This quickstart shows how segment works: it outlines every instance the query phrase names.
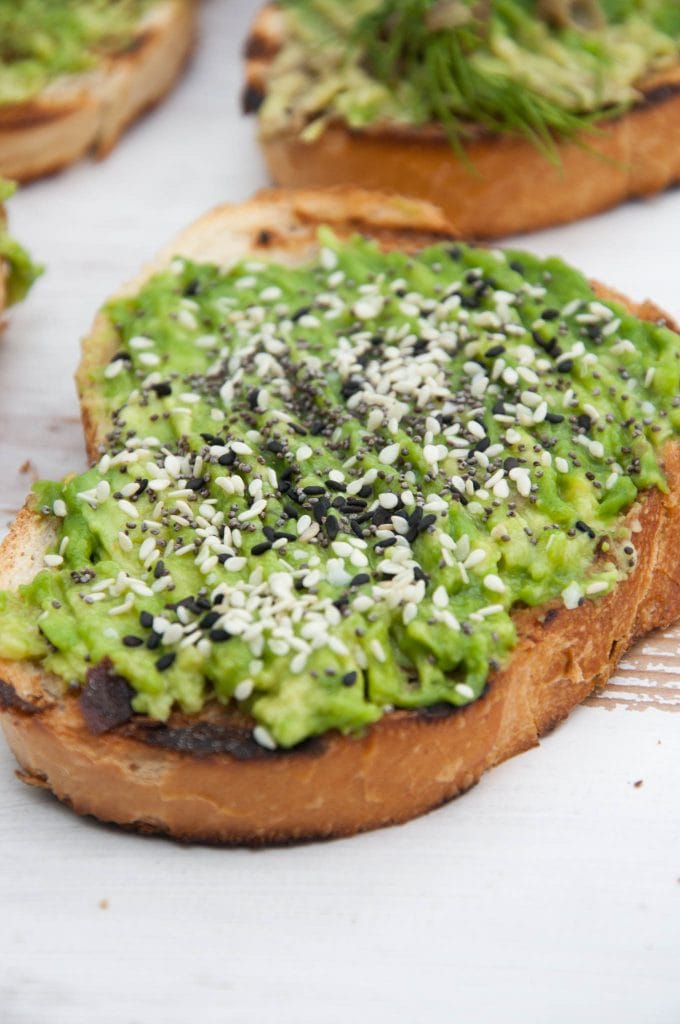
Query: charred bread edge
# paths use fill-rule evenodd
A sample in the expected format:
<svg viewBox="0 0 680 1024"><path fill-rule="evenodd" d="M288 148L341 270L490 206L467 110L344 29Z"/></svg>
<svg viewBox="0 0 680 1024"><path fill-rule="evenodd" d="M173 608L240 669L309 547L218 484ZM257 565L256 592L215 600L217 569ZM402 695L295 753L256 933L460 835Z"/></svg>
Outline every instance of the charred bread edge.
<svg viewBox="0 0 680 1024"><path fill-rule="evenodd" d="M160 0L146 16L133 43L122 52L106 58L94 70L78 75L66 76L51 83L34 99L20 104L0 106L0 174L18 181L24 181L55 172L92 151L101 158L111 150L126 127L147 109L155 105L171 88L189 57L194 43L197 0Z"/></svg>
<svg viewBox="0 0 680 1024"><path fill-rule="evenodd" d="M344 737L332 731L310 748L240 760L226 753L184 752L150 743L124 726L96 738L85 726L74 694L63 695L48 675L31 663L0 661L0 718L24 780L48 788L76 811L140 831L158 833L186 841L255 846L341 836L409 819L441 804L474 785L486 769L534 745L596 687L605 684L620 657L637 638L680 615L680 567L675 557L680 541L680 442L671 442L663 452L670 493L647 492L629 513L639 521L637 568L611 595L568 612L559 602L515 614L520 640L507 665L491 676L484 697L453 714L394 712L360 735ZM320 192L266 192L240 206L217 208L188 230L123 291L132 292L175 253L217 259L221 241L225 263L249 249L268 248L273 259L285 252L300 260L309 254L317 223L330 221L337 230L369 230L372 222L382 243L415 247L454 234L444 218L430 205L351 190ZM34 575L51 529L27 507L21 512L0 551L0 569L5 587ZM79 375L89 450L94 455L99 444L96 408L87 392L89 371L103 362L112 342L100 313L86 347ZM659 321L664 315L650 304L626 304L640 316ZM622 299L598 285L599 296Z"/></svg>
<svg viewBox="0 0 680 1024"><path fill-rule="evenodd" d="M463 236L485 238L529 231L591 215L629 199L652 195L680 180L680 65L651 77L640 85L641 102L622 116L602 122L579 139L558 143L559 165L552 165L530 142L508 135L480 134L465 147L469 160L468 166L456 156L440 127L412 128L385 123L358 131L337 121L329 125L317 141L303 142L293 130L259 140L273 182L285 187L312 187L359 183L366 187L407 192L441 205ZM266 93L267 70L282 42L283 22L280 12L270 3L255 18L245 49L246 62L243 100L245 109L256 110Z"/></svg>

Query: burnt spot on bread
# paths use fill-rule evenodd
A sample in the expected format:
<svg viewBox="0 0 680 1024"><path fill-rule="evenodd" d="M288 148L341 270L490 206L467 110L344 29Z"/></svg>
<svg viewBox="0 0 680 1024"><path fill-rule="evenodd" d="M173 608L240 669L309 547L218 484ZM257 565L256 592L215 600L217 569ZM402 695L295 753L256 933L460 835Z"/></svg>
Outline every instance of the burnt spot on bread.
<svg viewBox="0 0 680 1024"><path fill-rule="evenodd" d="M269 750L256 742L252 735L252 730L240 724L207 722L203 721L178 726L168 725L148 719L139 719L119 730L127 738L134 739L151 746L158 747L199 758L228 754L240 761L278 759L292 755L321 756L326 750L326 741L316 738L307 740L293 748Z"/></svg>
<svg viewBox="0 0 680 1024"><path fill-rule="evenodd" d="M255 247L265 248L269 247L275 239L274 233L271 231L266 229L262 229L255 235Z"/></svg>
<svg viewBox="0 0 680 1024"><path fill-rule="evenodd" d="M257 60L271 58L276 55L280 48L280 43L273 37L263 32L251 32L246 41L243 48L243 54L246 59L252 59Z"/></svg>
<svg viewBox="0 0 680 1024"><path fill-rule="evenodd" d="M4 680L0 679L0 710L9 710L21 713L27 715L35 715L40 713L45 710L44 706L32 703L20 696L12 685Z"/></svg>
<svg viewBox="0 0 680 1024"><path fill-rule="evenodd" d="M545 614L542 620L542 625L545 627L549 626L557 617L559 614L559 608L550 608Z"/></svg>
<svg viewBox="0 0 680 1024"><path fill-rule="evenodd" d="M265 94L263 90L252 84L247 84L242 91L241 98L241 109L244 114L249 114L256 113L261 106L265 98Z"/></svg>
<svg viewBox="0 0 680 1024"><path fill-rule="evenodd" d="M114 672L112 662L107 657L87 671L85 684L79 698L79 705L86 726L93 735L100 735L128 721L133 713L131 702L135 692L125 678Z"/></svg>
<svg viewBox="0 0 680 1024"><path fill-rule="evenodd" d="M644 91L642 101L637 105L638 109L641 107L649 107L662 104L680 95L680 81L662 83Z"/></svg>

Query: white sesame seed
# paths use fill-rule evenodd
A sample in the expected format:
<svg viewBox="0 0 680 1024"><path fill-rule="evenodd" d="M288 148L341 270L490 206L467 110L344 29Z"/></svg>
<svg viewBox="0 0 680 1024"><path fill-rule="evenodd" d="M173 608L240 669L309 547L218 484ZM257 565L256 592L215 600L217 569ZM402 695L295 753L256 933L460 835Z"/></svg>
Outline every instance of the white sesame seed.
<svg viewBox="0 0 680 1024"><path fill-rule="evenodd" d="M400 452L400 443L393 443L383 448L379 454L379 461L386 465L392 465L397 459Z"/></svg>
<svg viewBox="0 0 680 1024"><path fill-rule="evenodd" d="M241 556L237 556L228 559L225 563L224 568L231 572L237 572L242 570L246 565L247 559Z"/></svg>
<svg viewBox="0 0 680 1024"><path fill-rule="evenodd" d="M460 683L455 685L454 689L457 694L463 698L467 700L473 700L475 696L473 688L467 684L463 683Z"/></svg>
<svg viewBox="0 0 680 1024"><path fill-rule="evenodd" d="M557 456L554 461L555 467L558 472L565 474L569 472L569 464L564 458Z"/></svg>
<svg viewBox="0 0 680 1024"><path fill-rule="evenodd" d="M384 298L380 295L370 296L357 300L352 307L352 312L354 316L361 320L368 320L377 317L381 312L384 305Z"/></svg>
<svg viewBox="0 0 680 1024"><path fill-rule="evenodd" d="M384 649L380 641L374 638L370 642L370 648L371 652L378 662L383 663L387 660Z"/></svg>
<svg viewBox="0 0 680 1024"><path fill-rule="evenodd" d="M449 601L448 594L444 586L440 584L434 592L432 600L434 605L438 608L443 609L447 607Z"/></svg>
<svg viewBox="0 0 680 1024"><path fill-rule="evenodd" d="M269 731L265 726L258 724L253 730L252 736L259 745L266 749L275 750L277 746L276 742Z"/></svg>
<svg viewBox="0 0 680 1024"><path fill-rule="evenodd" d="M151 367L159 365L161 361L160 357L157 354L149 352L143 352L139 357L140 364Z"/></svg>
<svg viewBox="0 0 680 1024"><path fill-rule="evenodd" d="M504 583L498 575L494 574L488 574L484 577L483 582L485 588L495 593L505 593L506 587Z"/></svg>
<svg viewBox="0 0 680 1024"><path fill-rule="evenodd" d="M578 606L582 596L582 591L580 585L574 581L563 590L561 594L564 604L567 609L572 610Z"/></svg>
<svg viewBox="0 0 680 1024"><path fill-rule="evenodd" d="M109 380L116 378L122 371L124 367L124 361L121 359L117 359L107 365L104 371L104 377Z"/></svg>
<svg viewBox="0 0 680 1024"><path fill-rule="evenodd" d="M163 645L168 646L176 644L183 639L184 633L183 627L178 623L171 623L163 634L162 641Z"/></svg>
<svg viewBox="0 0 680 1024"><path fill-rule="evenodd" d="M62 556L58 554L48 554L44 556L44 561L45 565L51 568L58 568L63 564L64 560Z"/></svg>
<svg viewBox="0 0 680 1024"><path fill-rule="evenodd" d="M308 445L304 444L299 447L295 453L297 462L307 461L313 454L313 449Z"/></svg>
<svg viewBox="0 0 680 1024"><path fill-rule="evenodd" d="M336 253L330 247L325 246L320 249L319 258L322 268L329 272L334 270L337 266L338 261Z"/></svg>
<svg viewBox="0 0 680 1024"><path fill-rule="evenodd" d="M311 517L307 514L303 514L297 521L297 531L299 537L309 528L312 523Z"/></svg>
<svg viewBox="0 0 680 1024"><path fill-rule="evenodd" d="M408 602L403 606L402 617L402 621L405 626L415 619L417 615L417 605L412 602Z"/></svg>
<svg viewBox="0 0 680 1024"><path fill-rule="evenodd" d="M469 569L474 568L486 559L488 553L482 548L475 548L464 561L465 568Z"/></svg>
<svg viewBox="0 0 680 1024"><path fill-rule="evenodd" d="M67 507L65 502L61 499L56 499L53 505L53 514L57 517L62 518L66 517L67 513Z"/></svg>
<svg viewBox="0 0 680 1024"><path fill-rule="evenodd" d="M358 568L363 568L368 566L368 559L364 553L357 549L353 549L349 560L352 565Z"/></svg>
<svg viewBox="0 0 680 1024"><path fill-rule="evenodd" d="M118 506L123 513L133 519L139 519L139 514L137 508L130 502L124 499L118 501Z"/></svg>

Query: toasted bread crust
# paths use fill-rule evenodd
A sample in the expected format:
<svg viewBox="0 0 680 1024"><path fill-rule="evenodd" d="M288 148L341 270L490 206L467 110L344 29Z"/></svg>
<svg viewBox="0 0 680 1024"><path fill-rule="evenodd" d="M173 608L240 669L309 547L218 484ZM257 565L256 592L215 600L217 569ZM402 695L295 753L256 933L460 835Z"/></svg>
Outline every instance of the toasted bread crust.
<svg viewBox="0 0 680 1024"><path fill-rule="evenodd" d="M187 752L137 729L122 725L97 738L86 728L75 694L66 693L35 664L0 661L0 718L26 781L47 787L76 811L139 830L210 843L257 845L339 836L406 820L443 803L472 786L488 768L532 746L595 688L604 684L625 650L642 634L680 615L680 568L674 555L680 543L680 443L671 443L663 453L670 493L647 492L629 514L641 524L635 540L639 555L635 570L611 595L568 612L560 603L516 614L519 642L506 666L491 677L484 697L458 711L393 712L358 737L329 733L305 749L244 758L206 748ZM452 234L444 217L429 205L350 190L321 193L266 193L241 206L220 208L205 216L171 245L124 292L138 288L142 280L177 253L230 262L249 251L269 252L273 258L297 261L311 255L316 224L330 221L340 233L358 229L375 234L383 245L413 248ZM15 586L34 575L49 537L49 525L27 508L20 514L0 552L0 587ZM111 355L106 317L99 316L85 347L79 378L89 447L94 452L107 430L92 390L91 372ZM199 720L225 733L240 725L231 711L209 705ZM660 312L651 305L629 305L637 314L658 320Z"/></svg>
<svg viewBox="0 0 680 1024"><path fill-rule="evenodd" d="M134 43L123 52L103 59L91 72L61 78L52 83L35 99L24 103L0 106L0 175L19 181L25 181L60 170L90 152L102 158L109 152L127 126L168 92L180 73L192 49L195 32L196 0L159 0L140 24Z"/></svg>
<svg viewBox="0 0 680 1024"><path fill-rule="evenodd" d="M559 164L552 164L524 138L482 132L465 146L467 162L457 157L440 127L412 128L386 123L358 131L338 121L328 126L318 140L304 143L293 129L259 140L273 182L286 187L316 187L361 183L364 187L399 191L440 204L462 236L487 238L529 231L586 217L632 198L652 195L680 180L680 65L640 83L641 102L623 116L603 121L582 137L558 145ZM246 45L245 82L251 108L266 93L268 68L283 40L284 22L276 8L269 4L256 16Z"/></svg>

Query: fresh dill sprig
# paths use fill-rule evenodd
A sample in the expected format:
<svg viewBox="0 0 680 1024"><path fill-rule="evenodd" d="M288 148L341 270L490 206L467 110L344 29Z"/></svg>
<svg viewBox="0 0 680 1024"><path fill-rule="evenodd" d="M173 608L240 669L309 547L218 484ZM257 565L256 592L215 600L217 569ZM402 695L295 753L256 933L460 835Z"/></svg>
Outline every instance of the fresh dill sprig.
<svg viewBox="0 0 680 1024"><path fill-rule="evenodd" d="M516 0L498 0L486 5L469 0L456 0L461 19L438 29L432 12L442 7L441 0L384 0L379 6L360 20L355 30L353 42L362 55L363 66L376 79L392 89L405 80L410 83L420 99L429 118L443 126L454 149L462 155L464 142L474 124L496 133L512 133L525 137L551 160L557 160L556 141L573 137L593 123L595 115L568 110L524 84L501 73L483 72L468 58L470 54L485 47L495 19L503 19L505 33L516 31L529 16L524 5Z"/></svg>

